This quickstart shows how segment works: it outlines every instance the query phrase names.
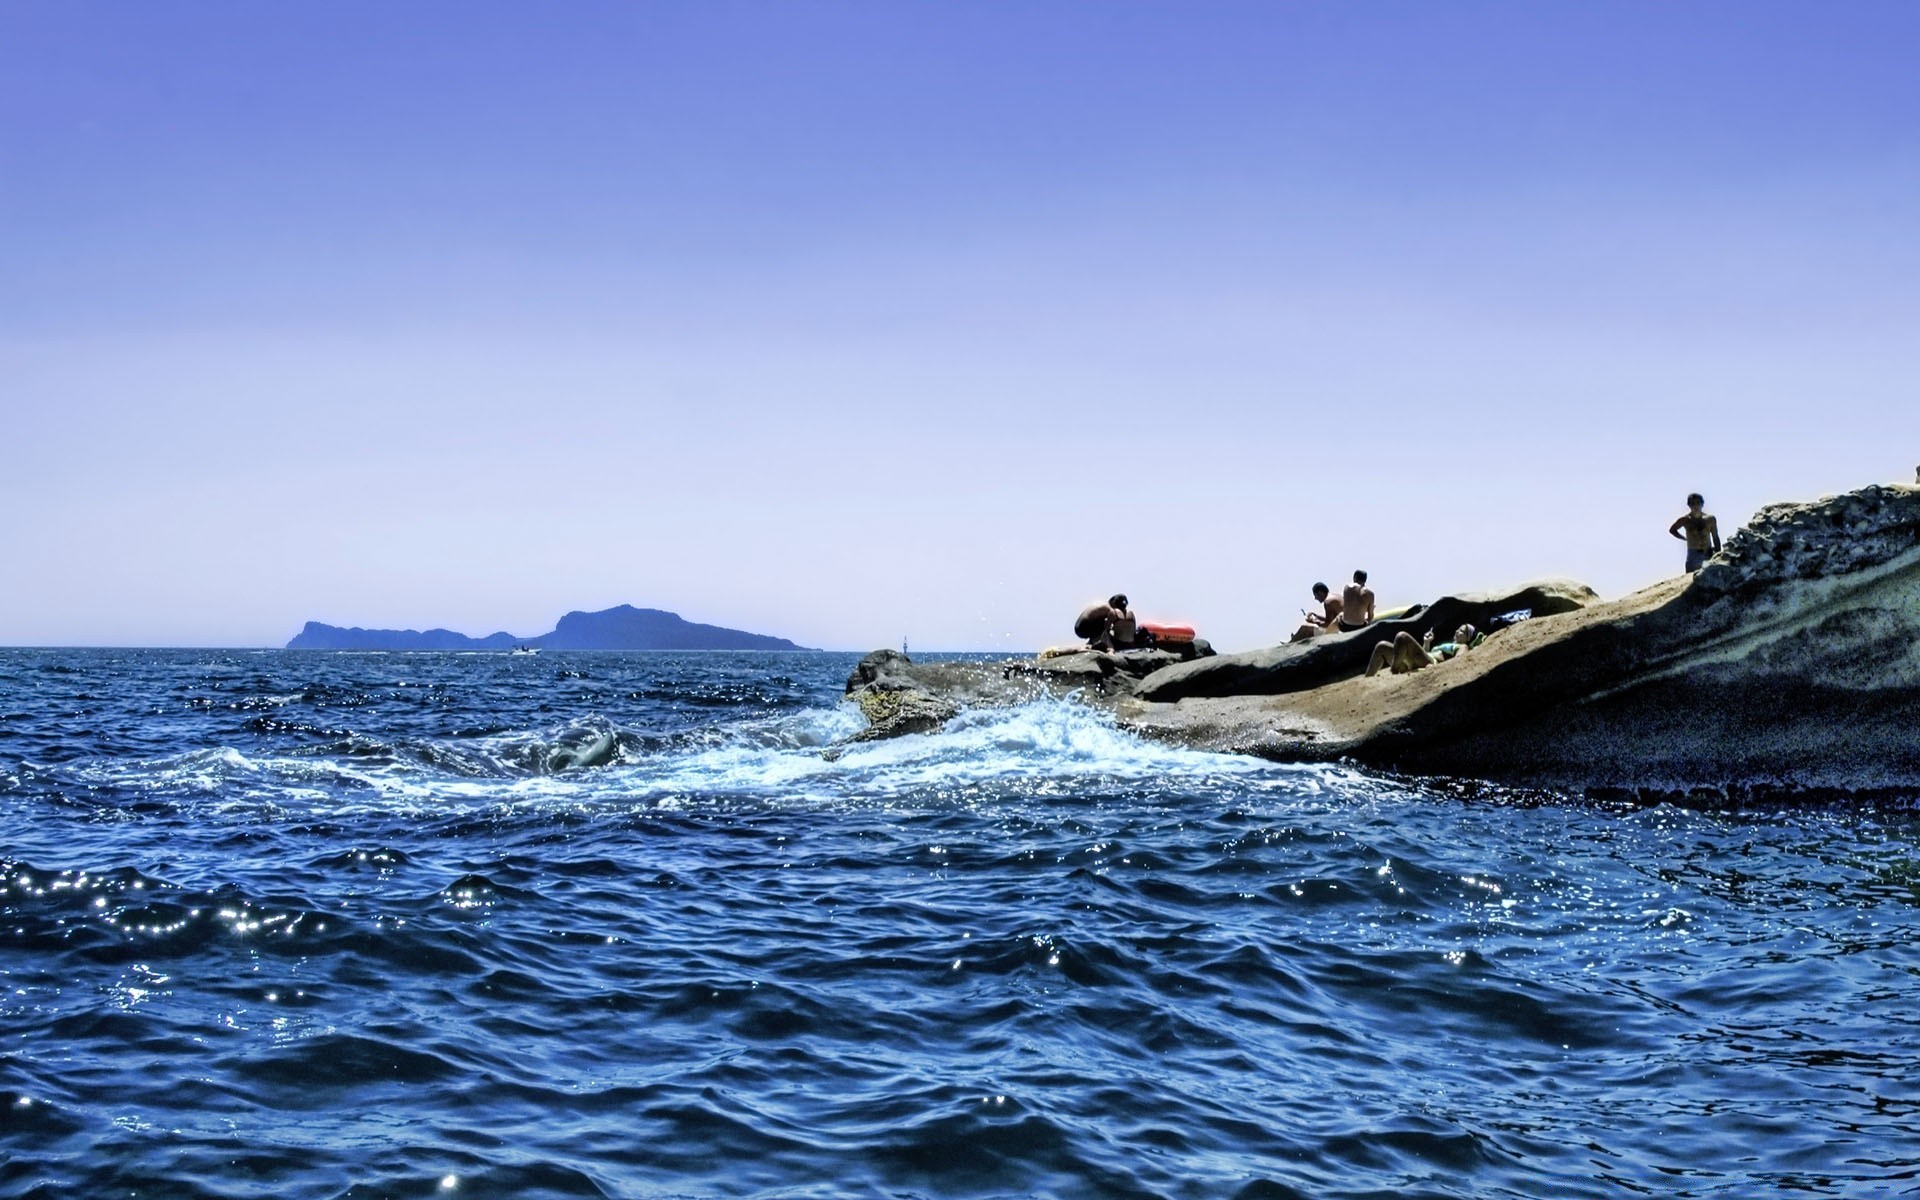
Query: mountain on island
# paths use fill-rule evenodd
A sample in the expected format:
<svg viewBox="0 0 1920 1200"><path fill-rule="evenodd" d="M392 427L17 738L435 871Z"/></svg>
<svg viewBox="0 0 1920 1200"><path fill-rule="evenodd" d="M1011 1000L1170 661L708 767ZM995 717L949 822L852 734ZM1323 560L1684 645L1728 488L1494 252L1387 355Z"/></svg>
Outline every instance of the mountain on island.
<svg viewBox="0 0 1920 1200"><path fill-rule="evenodd" d="M287 644L287 649L353 650L506 650L519 646L575 650L740 650L795 651L808 649L786 639L687 621L672 612L623 605L598 612L571 612L562 617L553 631L535 637L518 637L501 631L477 638L440 628L423 631L344 628L311 621Z"/></svg>

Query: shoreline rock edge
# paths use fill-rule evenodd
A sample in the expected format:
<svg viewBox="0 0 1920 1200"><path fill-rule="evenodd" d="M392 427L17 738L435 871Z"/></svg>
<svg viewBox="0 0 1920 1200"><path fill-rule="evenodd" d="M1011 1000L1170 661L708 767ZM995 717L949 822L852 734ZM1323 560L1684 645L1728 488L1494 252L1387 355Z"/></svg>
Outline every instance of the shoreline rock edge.
<svg viewBox="0 0 1920 1200"><path fill-rule="evenodd" d="M1304 643L1179 663L1091 653L994 663L913 663L894 650L870 654L848 680L848 694L866 708L883 692L915 720L872 723L862 738L935 728L963 708L1011 704L1042 694L1069 695L1113 712L1120 726L1158 740L1297 763L1350 760L1373 769L1644 799L1710 799L1812 794L1920 796L1920 486L1895 483L1761 510L1703 570L1606 602L1571 581L1547 579L1509 592L1445 597L1404 619ZM1371 646L1399 629L1445 635L1458 623L1525 607L1535 611L1465 656L1409 675L1360 676Z"/></svg>

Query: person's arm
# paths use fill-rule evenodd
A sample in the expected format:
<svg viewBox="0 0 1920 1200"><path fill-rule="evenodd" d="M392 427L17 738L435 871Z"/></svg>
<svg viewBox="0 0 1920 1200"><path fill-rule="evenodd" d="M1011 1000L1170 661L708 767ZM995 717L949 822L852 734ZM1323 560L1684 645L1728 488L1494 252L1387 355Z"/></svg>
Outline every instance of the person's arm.
<svg viewBox="0 0 1920 1200"><path fill-rule="evenodd" d="M1681 531L1683 526L1687 519L1687 515L1683 515L1675 520L1670 526L1669 531L1670 535L1681 540L1685 540L1685 536Z"/></svg>
<svg viewBox="0 0 1920 1200"><path fill-rule="evenodd" d="M1718 554L1721 549L1721 541L1718 530L1716 517L1711 516L1707 517L1707 526L1711 539L1712 553Z"/></svg>

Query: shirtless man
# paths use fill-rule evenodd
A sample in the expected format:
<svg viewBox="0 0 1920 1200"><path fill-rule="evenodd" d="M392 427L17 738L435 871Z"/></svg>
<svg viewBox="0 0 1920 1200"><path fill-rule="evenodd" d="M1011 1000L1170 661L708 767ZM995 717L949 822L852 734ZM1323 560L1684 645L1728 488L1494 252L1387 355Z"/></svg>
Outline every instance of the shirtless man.
<svg viewBox="0 0 1920 1200"><path fill-rule="evenodd" d="M1343 599L1330 596L1330 587L1325 582L1316 582L1311 589L1316 602L1323 606L1323 612L1319 613L1303 610L1304 621L1289 640L1294 641L1306 640L1318 634L1334 631L1343 608Z"/></svg>
<svg viewBox="0 0 1920 1200"><path fill-rule="evenodd" d="M1115 594L1104 604L1092 605L1081 612L1074 625L1075 635L1087 639L1090 648L1104 650L1131 647L1137 641L1137 620L1128 608L1128 598L1123 594Z"/></svg>
<svg viewBox="0 0 1920 1200"><path fill-rule="evenodd" d="M1365 673L1369 678L1385 668L1394 674L1410 673L1449 659L1470 649L1478 633L1471 624L1464 624L1457 628L1450 641L1436 645L1432 644L1433 633L1430 629L1418 643L1409 632L1399 632L1392 641L1381 640L1375 647Z"/></svg>
<svg viewBox="0 0 1920 1200"><path fill-rule="evenodd" d="M1337 629L1342 632L1352 632L1363 628L1374 620L1375 597L1373 591L1366 586L1368 577L1366 570L1355 570L1350 584L1343 589L1340 612L1337 618Z"/></svg>
<svg viewBox="0 0 1920 1200"><path fill-rule="evenodd" d="M1676 519L1668 529L1672 536L1685 541L1687 548L1685 572L1696 573L1711 556L1718 553L1722 547L1716 518L1704 512L1704 499L1700 494L1694 492L1687 497L1688 513Z"/></svg>

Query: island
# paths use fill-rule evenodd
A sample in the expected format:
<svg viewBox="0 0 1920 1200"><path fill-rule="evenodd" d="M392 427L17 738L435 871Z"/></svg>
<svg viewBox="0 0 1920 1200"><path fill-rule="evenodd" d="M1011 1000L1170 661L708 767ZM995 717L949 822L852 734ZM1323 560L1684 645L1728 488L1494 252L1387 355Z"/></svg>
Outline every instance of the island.
<svg viewBox="0 0 1920 1200"><path fill-rule="evenodd" d="M1911 796L1920 786L1920 485L1891 484L1762 509L1704 568L1608 602L1571 580L1548 580L1502 591L1447 597L1363 630L1246 652L1172 661L1154 652L1064 654L995 664L913 663L895 650L875 651L857 665L846 687L869 721L863 739L934 729L966 707L1017 703L1040 694L1071 695L1110 711L1121 727L1178 744L1290 762L1350 761L1372 769L1642 800L1736 801L1787 796ZM1375 647L1402 632L1445 640L1462 622L1497 631L1459 657L1405 674L1364 674Z"/></svg>
<svg viewBox="0 0 1920 1200"><path fill-rule="evenodd" d="M514 649L696 651L714 650L803 651L810 649L783 638L688 621L673 612L623 605L595 612L572 611L563 616L551 632L523 638L502 631L478 638L439 628L422 631L339 627L311 621L287 643L287 650L398 650L509 651Z"/></svg>

